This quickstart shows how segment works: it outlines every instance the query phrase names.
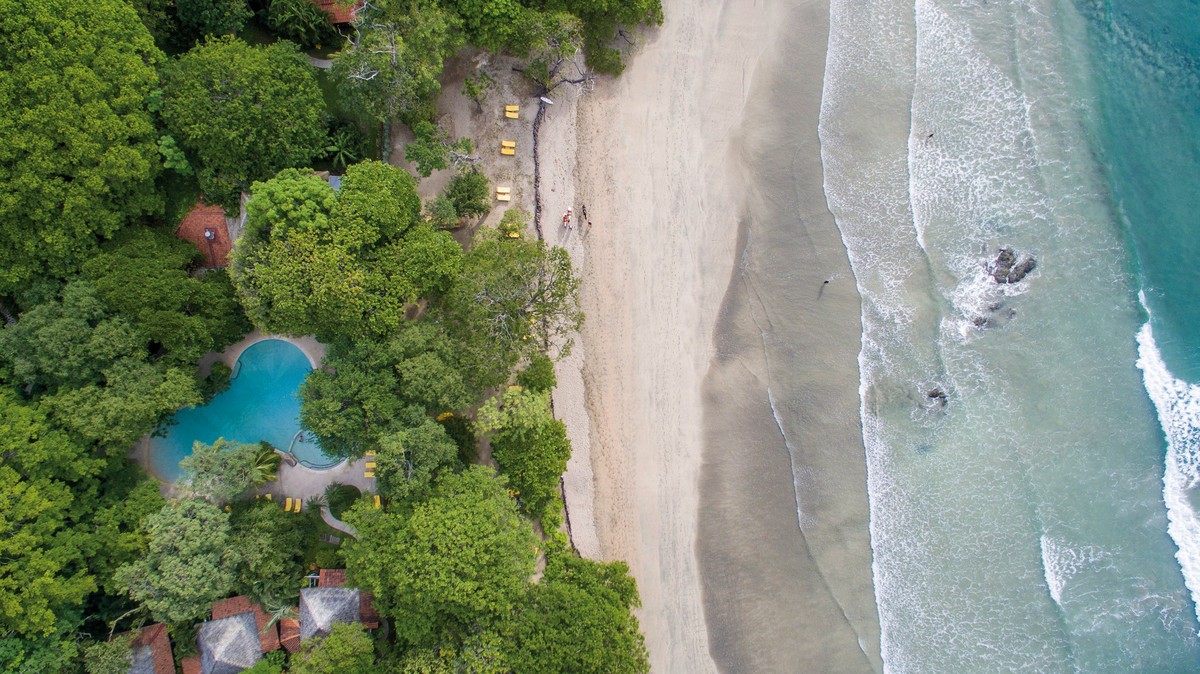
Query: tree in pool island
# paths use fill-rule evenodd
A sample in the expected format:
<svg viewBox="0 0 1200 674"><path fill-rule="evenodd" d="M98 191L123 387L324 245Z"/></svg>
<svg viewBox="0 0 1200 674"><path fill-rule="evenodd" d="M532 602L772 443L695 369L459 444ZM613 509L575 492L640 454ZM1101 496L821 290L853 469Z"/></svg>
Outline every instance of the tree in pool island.
<svg viewBox="0 0 1200 674"><path fill-rule="evenodd" d="M255 184L248 208L247 229L234 248L231 275L251 321L268 331L297 335L314 334L328 339L382 336L395 332L404 320L406 309L420 298L445 292L457 276L462 264L462 249L450 236L420 219L420 202L413 177L400 170L374 160L349 166L337 193L316 175L287 169L268 182Z"/></svg>
<svg viewBox="0 0 1200 674"><path fill-rule="evenodd" d="M207 40L163 68L162 118L174 138L183 147L208 197L229 207L237 204L240 191L249 187L254 180L264 180L286 167L302 166L324 153L326 134L324 123L325 105L312 68L293 44L285 41L266 46L253 46L232 37Z"/></svg>
<svg viewBox="0 0 1200 674"><path fill-rule="evenodd" d="M431 647L445 641L460 642L473 631L498 624L511 615L524 593L534 570L537 540L530 526L521 519L501 480L488 468L474 465L465 472L444 474L428 499L415 505L410 515L358 506L351 511L346 520L359 532L359 540L345 551L348 573L357 585L374 593L379 609L392 618L396 637L405 645Z"/></svg>
<svg viewBox="0 0 1200 674"><path fill-rule="evenodd" d="M191 453L179 462L184 475L179 482L180 489L194 498L201 498L217 505L222 505L238 498L254 487L265 482L268 475L265 465L258 460L263 449L260 445L235 443L219 438L211 445L195 442Z"/></svg>
<svg viewBox="0 0 1200 674"><path fill-rule="evenodd" d="M521 357L548 350L558 355L568 354L573 342L571 335L582 325L584 317L579 304L579 282L566 251L560 247L547 248L543 242L501 237L495 229L482 230L464 259L462 275L446 298L445 313L450 332L461 344L464 369L477 391L501 385Z"/></svg>
<svg viewBox="0 0 1200 674"><path fill-rule="evenodd" d="M230 594L235 586L235 569L240 560L231 535L228 515L216 506L197 500L172 501L157 513L146 518L142 527L148 538L148 550L144 556L118 568L113 579L130 597L144 606L156 621L177 625L198 619L206 614L213 602Z"/></svg>
<svg viewBox="0 0 1200 674"><path fill-rule="evenodd" d="M160 168L157 131L146 101L158 83L155 66L163 59L130 3L117 0L49 0L32 4L15 0L0 0L0 73L0 136L5 140L0 148L0 293L7 294L44 274L65 278L93 253L97 244L134 219L161 211L162 203L153 185Z"/></svg>

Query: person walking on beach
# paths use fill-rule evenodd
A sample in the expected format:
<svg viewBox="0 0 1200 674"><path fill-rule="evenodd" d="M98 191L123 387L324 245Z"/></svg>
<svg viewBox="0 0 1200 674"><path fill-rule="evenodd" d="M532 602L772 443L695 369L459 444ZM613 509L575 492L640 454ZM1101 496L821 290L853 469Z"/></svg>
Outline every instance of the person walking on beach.
<svg viewBox="0 0 1200 674"><path fill-rule="evenodd" d="M573 226L571 220L573 212L573 208L569 207L564 214L563 219L563 224L569 231Z"/></svg>

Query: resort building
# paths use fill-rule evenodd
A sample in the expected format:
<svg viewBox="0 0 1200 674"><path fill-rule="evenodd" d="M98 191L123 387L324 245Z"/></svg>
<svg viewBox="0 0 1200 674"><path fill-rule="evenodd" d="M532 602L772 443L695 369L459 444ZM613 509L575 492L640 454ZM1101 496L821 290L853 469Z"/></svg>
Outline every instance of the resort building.
<svg viewBox="0 0 1200 674"><path fill-rule="evenodd" d="M379 624L379 617L372 604L372 596L355 588L345 587L345 571L341 569L324 569L319 572L318 586L301 590L299 617L299 635L302 640L327 635L336 622L358 622L368 629L376 629Z"/></svg>
<svg viewBox="0 0 1200 674"><path fill-rule="evenodd" d="M142 628L131 643L132 659L129 674L175 674L175 663L167 630L165 624L158 623Z"/></svg>
<svg viewBox="0 0 1200 674"><path fill-rule="evenodd" d="M358 10L359 12L366 3L362 0L312 0L313 4L327 13L330 17L331 24L344 24L353 22L357 16Z"/></svg>
<svg viewBox="0 0 1200 674"><path fill-rule="evenodd" d="M211 620L200 625L197 632L197 643L199 657L187 658L181 662L185 674L235 674L254 665L265 653L278 649L280 644L277 626L271 622L271 617L260 607L243 595L213 603Z"/></svg>

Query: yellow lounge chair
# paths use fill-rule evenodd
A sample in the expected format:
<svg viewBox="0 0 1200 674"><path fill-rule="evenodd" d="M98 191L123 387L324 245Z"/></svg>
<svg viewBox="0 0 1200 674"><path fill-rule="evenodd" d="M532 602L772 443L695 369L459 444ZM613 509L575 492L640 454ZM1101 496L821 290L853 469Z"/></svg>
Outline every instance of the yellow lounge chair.
<svg viewBox="0 0 1200 674"><path fill-rule="evenodd" d="M502 140L501 145L502 147L513 148L515 149L516 145L516 141Z"/></svg>
<svg viewBox="0 0 1200 674"><path fill-rule="evenodd" d="M376 456L376 452L377 451L371 450L365 452L365 456L370 457Z"/></svg>
<svg viewBox="0 0 1200 674"><path fill-rule="evenodd" d="M505 117L509 119L518 119L520 107L517 105L505 105Z"/></svg>
<svg viewBox="0 0 1200 674"><path fill-rule="evenodd" d="M517 231L511 231L507 233L507 237L509 238L516 239L520 238L521 234Z"/></svg>
<svg viewBox="0 0 1200 674"><path fill-rule="evenodd" d="M365 464L365 468L370 469L375 469L376 467L376 462L371 461Z"/></svg>
<svg viewBox="0 0 1200 674"><path fill-rule="evenodd" d="M291 512L293 505L293 498L289 497L286 499L285 510L287 512Z"/></svg>
<svg viewBox="0 0 1200 674"><path fill-rule="evenodd" d="M500 148L500 154L508 156L515 156L515 149L511 148Z"/></svg>
<svg viewBox="0 0 1200 674"><path fill-rule="evenodd" d="M379 495L375 495L374 498L374 505L376 509L380 509L381 507L381 499Z"/></svg>
<svg viewBox="0 0 1200 674"><path fill-rule="evenodd" d="M373 478L376 476L375 475L374 471L365 471L364 476L366 478Z"/></svg>
<svg viewBox="0 0 1200 674"><path fill-rule="evenodd" d="M510 188L506 187L496 187L496 200L507 202L511 200L511 193Z"/></svg>
<svg viewBox="0 0 1200 674"><path fill-rule="evenodd" d="M302 499L296 497L294 509L294 512L300 513L302 509Z"/></svg>

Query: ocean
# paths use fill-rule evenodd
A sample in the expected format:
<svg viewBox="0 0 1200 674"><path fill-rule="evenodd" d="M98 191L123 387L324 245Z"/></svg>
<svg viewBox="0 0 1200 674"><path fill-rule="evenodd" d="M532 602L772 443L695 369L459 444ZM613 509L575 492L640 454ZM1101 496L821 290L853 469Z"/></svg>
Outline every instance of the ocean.
<svg viewBox="0 0 1200 674"><path fill-rule="evenodd" d="M846 249L862 303L860 390L875 594L884 667L894 672L1057 671L1195 671L1200 669L1197 604L1200 593L1200 342L1200 266L1200 3L1177 0L959 0L832 1L819 134L825 195ZM1031 274L1000 284L992 275L1000 249L1037 262Z"/></svg>

